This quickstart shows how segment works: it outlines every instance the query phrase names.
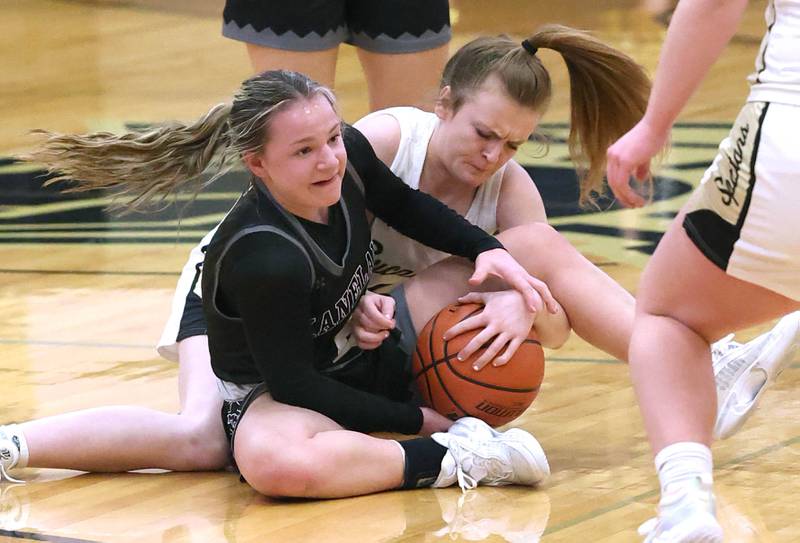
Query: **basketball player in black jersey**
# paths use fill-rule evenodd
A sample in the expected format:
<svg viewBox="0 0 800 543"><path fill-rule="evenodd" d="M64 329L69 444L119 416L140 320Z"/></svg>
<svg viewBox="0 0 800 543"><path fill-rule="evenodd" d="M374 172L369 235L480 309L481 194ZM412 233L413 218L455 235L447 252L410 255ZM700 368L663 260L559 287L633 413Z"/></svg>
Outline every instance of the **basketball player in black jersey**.
<svg viewBox="0 0 800 543"><path fill-rule="evenodd" d="M330 91L298 73L275 70L246 80L230 106L217 107L192 127L165 127L136 141L111 135L99 146L97 137L54 136L47 148L57 150L48 163L85 187L117 187L130 196L132 208L165 194L206 168L214 150L226 153L223 160L241 158L253 176L251 186L223 221L207 249L202 287L212 365L225 401L222 416L234 458L244 478L259 492L274 496L323 497L350 496L395 488L487 484L537 484L550 473L543 450L529 433L516 429L501 434L474 419L455 423L428 408L413 404L408 388L408 354L391 341L377 351L341 350L335 340L366 288L374 262L369 223L373 214L397 230L435 248L476 261L472 284L491 276L522 292L531 310L556 310L547 286L529 275L495 239L428 195L408 188L376 157L365 137L339 120ZM429 317L450 300L449 289L402 300L416 321ZM430 436L400 442L366 435L375 430ZM140 152L147 138L161 142L150 156ZM166 173L156 181L148 173L155 167ZM104 158L86 156L99 147ZM133 152L140 153L135 165L129 159Z"/></svg>

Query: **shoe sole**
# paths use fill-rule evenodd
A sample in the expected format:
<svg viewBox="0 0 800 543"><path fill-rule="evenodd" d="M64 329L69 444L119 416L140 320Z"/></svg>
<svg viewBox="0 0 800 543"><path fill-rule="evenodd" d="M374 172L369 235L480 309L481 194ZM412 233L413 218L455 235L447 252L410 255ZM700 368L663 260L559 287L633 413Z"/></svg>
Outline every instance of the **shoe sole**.
<svg viewBox="0 0 800 543"><path fill-rule="evenodd" d="M744 370L740 374L730 388L728 395L729 400L722 406L718 406L719 412L729 414L734 417L732 424L727 417L720 417L715 424L714 431L714 437L718 439L725 439L737 432L753 413L763 393L788 366L798 350L797 337L800 332L796 318L787 319L786 324L779 323L773 332L778 333L781 326L787 328L785 337L779 339L787 339L792 343L787 347L782 347L786 350L783 355L779 357L769 366L762 366L764 355L760 356ZM767 375L763 384L750 401L737 405L735 404L736 396L733 392L739 389L749 376L756 370L761 370ZM795 332L791 333L790 327L795 327Z"/></svg>
<svg viewBox="0 0 800 543"><path fill-rule="evenodd" d="M645 539L646 543L723 543L723 531L717 520L713 515L707 513L694 517L695 521L690 526L682 525L676 526L670 530L662 533L652 539Z"/></svg>

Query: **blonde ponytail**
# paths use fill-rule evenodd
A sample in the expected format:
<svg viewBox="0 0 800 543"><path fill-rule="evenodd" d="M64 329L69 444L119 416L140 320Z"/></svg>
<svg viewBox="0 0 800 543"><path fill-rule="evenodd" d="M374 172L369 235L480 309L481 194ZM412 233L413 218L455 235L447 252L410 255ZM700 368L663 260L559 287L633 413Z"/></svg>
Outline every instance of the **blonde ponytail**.
<svg viewBox="0 0 800 543"><path fill-rule="evenodd" d="M277 70L265 72L244 81L234 97L232 104L224 103L214 107L200 119L189 125L173 122L145 132L119 135L104 132L85 135L69 135L38 131L46 137L37 148L19 159L44 164L54 176L47 184L66 179L73 182L67 191L85 191L97 189L111 189L115 199L114 207L140 211L153 203L162 202L186 186L194 183L196 192L216 180L238 162L244 153L256 151L266 143L271 120L276 112L292 101L321 94L335 107L335 98L330 90L297 72ZM206 173L212 174L206 181L200 182Z"/></svg>

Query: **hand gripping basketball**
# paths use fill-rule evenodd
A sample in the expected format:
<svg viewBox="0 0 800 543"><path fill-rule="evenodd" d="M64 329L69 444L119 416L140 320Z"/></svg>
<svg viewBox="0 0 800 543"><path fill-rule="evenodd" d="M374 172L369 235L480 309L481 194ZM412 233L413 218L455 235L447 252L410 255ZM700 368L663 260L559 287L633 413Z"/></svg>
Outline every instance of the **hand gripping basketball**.
<svg viewBox="0 0 800 543"><path fill-rule="evenodd" d="M443 338L444 332L460 321L481 310L482 306L475 304L448 305L430 320L420 333L412 363L414 377L424 401L436 411L452 419L468 416L478 417L494 427L505 424L521 415L531 404L537 395L544 376L544 358L543 351L533 329L508 363L498 367L489 364L479 371L473 369L473 363L482 353L484 348L479 349L468 359L462 362L456 359L457 354L478 331L473 330L459 335L446 342Z"/></svg>

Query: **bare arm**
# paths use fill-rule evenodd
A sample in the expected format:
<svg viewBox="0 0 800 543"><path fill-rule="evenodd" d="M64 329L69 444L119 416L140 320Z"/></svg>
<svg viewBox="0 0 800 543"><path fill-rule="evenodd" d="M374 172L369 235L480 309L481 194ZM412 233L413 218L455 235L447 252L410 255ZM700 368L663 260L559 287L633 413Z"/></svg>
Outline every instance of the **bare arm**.
<svg viewBox="0 0 800 543"><path fill-rule="evenodd" d="M608 149L608 182L614 193L623 204L634 207L642 206L645 200L628 185L631 175L641 181L648 177L650 169L650 161L666 144L672 126L682 109L734 34L743 15L748 0L683 0L679 4L673 16L662 51L652 93L643 119L632 129ZM713 31L709 31L709 25L713 25Z"/></svg>
<svg viewBox="0 0 800 543"><path fill-rule="evenodd" d="M679 114L736 31L747 4L747 0L682 0L678 5L670 24L662 50L652 92L644 118L658 133L668 132ZM708 28L713 24L713 32Z"/></svg>
<svg viewBox="0 0 800 543"><path fill-rule="evenodd" d="M378 157L387 167L391 167L399 147L401 134L400 125L396 118L388 114L383 114L379 111L371 114L355 122L353 126L363 134L367 139Z"/></svg>
<svg viewBox="0 0 800 543"><path fill-rule="evenodd" d="M497 207L497 220L498 228L501 232L518 226L535 222L548 222L542 198L532 179L522 166L512 159L507 163ZM536 316L533 324L543 345L549 348L560 348L570 336L571 326L565 312L559 303L559 311L555 313L547 312L539 312ZM547 259L547 254L542 256Z"/></svg>
<svg viewBox="0 0 800 543"><path fill-rule="evenodd" d="M498 228L501 232L510 228L534 222L547 222L545 208L540 194L534 183L523 167L513 160L509 160L506 167L500 192L496 213Z"/></svg>

